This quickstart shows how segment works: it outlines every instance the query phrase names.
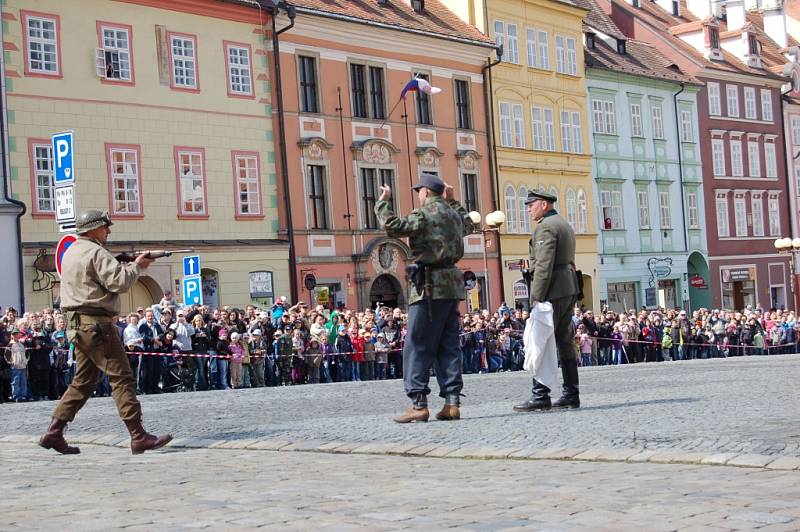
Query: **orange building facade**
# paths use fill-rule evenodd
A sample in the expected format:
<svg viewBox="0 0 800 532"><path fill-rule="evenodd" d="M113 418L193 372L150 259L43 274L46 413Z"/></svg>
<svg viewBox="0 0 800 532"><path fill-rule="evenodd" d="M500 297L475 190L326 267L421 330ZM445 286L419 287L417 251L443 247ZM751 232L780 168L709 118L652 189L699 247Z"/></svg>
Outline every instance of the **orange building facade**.
<svg viewBox="0 0 800 532"><path fill-rule="evenodd" d="M279 35L279 53L289 190L278 176L279 196L289 193L299 299L333 307L364 308L378 304L405 307L409 298L404 268L409 256L406 241L388 238L375 219L374 208L382 183L392 186L395 211L403 216L420 204L411 187L422 172L436 173L455 188L456 195L468 209L485 214L497 208L489 157L483 69L494 55L493 43L435 1L403 3L375 7L375 3L355 1L342 14L316 0L293 2L297 10L293 28ZM482 306L497 307L501 297L498 239L477 234L465 237L465 255L458 267L476 273L480 287L471 299ZM404 105L399 93L414 76L423 77L443 91L434 95L407 94ZM288 236L288 209L281 209L281 232ZM290 25L285 13L281 12L275 21L278 29ZM279 109L275 114L275 130L280 132ZM304 283L313 276L317 286Z"/></svg>

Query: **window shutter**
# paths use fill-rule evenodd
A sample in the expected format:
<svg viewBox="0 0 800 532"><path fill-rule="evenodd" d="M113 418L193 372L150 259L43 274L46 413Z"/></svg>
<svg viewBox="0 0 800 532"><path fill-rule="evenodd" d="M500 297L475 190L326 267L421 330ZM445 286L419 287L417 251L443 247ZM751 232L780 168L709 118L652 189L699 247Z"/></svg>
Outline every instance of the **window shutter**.
<svg viewBox="0 0 800 532"><path fill-rule="evenodd" d="M95 48L94 60L96 69L96 73L97 77L102 78L106 78L106 66L105 53L104 49L100 48Z"/></svg>

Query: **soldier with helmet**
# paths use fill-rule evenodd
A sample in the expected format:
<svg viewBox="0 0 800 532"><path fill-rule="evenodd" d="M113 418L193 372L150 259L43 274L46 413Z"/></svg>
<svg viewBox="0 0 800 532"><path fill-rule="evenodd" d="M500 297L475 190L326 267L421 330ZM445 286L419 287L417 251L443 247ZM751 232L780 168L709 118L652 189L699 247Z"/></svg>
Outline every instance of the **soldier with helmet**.
<svg viewBox="0 0 800 532"><path fill-rule="evenodd" d="M393 212L390 187L382 185L380 198L375 207L375 213L390 238L408 237L410 250L409 276L415 286L410 289L408 326L403 355L405 393L413 402L406 412L393 420L399 423L426 422L429 417L427 400L431 367L435 367L441 395L445 400L445 406L435 417L440 420L456 420L460 418L460 393L463 385L459 344L460 322L458 304L464 297L464 275L455 264L464 256L463 238L473 231L474 226L465 208L453 199L453 187L448 185L437 176L430 174L421 174L419 183L412 188L417 191L420 206L405 217L399 217Z"/></svg>
<svg viewBox="0 0 800 532"><path fill-rule="evenodd" d="M89 209L79 215L76 225L77 238L62 259L61 307L65 312L68 325L68 339L74 344L77 370L72 382L55 409L50 427L38 443L43 447L64 454L79 454L79 448L67 444L64 438L64 430L95 390L101 370L107 375L118 411L131 436L131 450L135 454L162 447L172 440L172 435L156 436L147 433L143 427L141 406L135 395L135 380L113 317L121 313L119 294L129 291L141 274L154 260L147 252L141 253L131 262L119 262L105 247L113 224L107 212Z"/></svg>

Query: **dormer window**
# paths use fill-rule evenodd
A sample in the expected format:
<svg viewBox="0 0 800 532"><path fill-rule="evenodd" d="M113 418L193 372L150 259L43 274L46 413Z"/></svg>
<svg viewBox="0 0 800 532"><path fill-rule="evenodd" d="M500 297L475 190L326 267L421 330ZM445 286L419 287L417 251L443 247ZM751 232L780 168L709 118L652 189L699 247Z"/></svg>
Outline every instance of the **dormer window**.
<svg viewBox="0 0 800 532"><path fill-rule="evenodd" d="M678 17L680 16L680 2L677 0L672 0L672 12L673 16Z"/></svg>
<svg viewBox="0 0 800 532"><path fill-rule="evenodd" d="M587 32L586 34L585 32L585 44L587 48L591 49L595 49L595 40L596 36L595 34L591 32Z"/></svg>
<svg viewBox="0 0 800 532"><path fill-rule="evenodd" d="M748 37L748 47L750 55L760 55L760 48L759 43L755 35L750 34Z"/></svg>
<svg viewBox="0 0 800 532"><path fill-rule="evenodd" d="M719 49L720 45L719 38L719 30L716 28L708 28L709 34L709 44L711 49Z"/></svg>
<svg viewBox="0 0 800 532"><path fill-rule="evenodd" d="M622 39L618 39L617 42L617 52L621 55L625 55L626 53L626 41Z"/></svg>
<svg viewBox="0 0 800 532"><path fill-rule="evenodd" d="M411 0L411 6L416 12L421 13L424 9L424 0Z"/></svg>

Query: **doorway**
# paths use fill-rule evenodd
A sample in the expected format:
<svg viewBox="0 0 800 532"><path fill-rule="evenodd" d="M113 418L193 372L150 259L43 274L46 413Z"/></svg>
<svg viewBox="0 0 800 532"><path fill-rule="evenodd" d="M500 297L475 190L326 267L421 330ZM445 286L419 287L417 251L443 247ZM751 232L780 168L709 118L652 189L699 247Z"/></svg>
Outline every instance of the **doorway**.
<svg viewBox="0 0 800 532"><path fill-rule="evenodd" d="M370 306L374 308L379 302L382 306L386 306L392 308L401 307L405 302L402 292L402 287L399 282L394 276L388 274L384 274L377 277L373 282L371 287L369 296L370 300Z"/></svg>

